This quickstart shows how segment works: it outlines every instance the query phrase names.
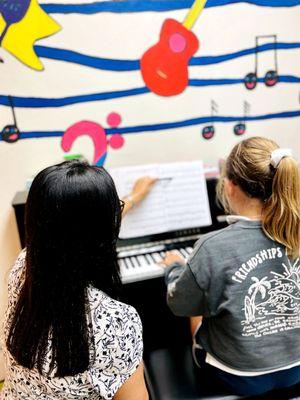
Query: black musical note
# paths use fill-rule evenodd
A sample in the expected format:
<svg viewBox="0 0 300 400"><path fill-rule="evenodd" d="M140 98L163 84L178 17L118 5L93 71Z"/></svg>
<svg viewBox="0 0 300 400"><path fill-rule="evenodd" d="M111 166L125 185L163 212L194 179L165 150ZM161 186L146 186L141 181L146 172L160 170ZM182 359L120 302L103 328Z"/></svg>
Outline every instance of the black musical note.
<svg viewBox="0 0 300 400"><path fill-rule="evenodd" d="M202 130L202 135L204 139L208 140L212 138L214 136L215 132L214 122L213 119L216 114L218 111L218 104L213 100L211 100L211 119L212 123L209 125L205 126Z"/></svg>
<svg viewBox="0 0 300 400"><path fill-rule="evenodd" d="M3 129L1 133L2 140L9 143L13 143L17 141L20 137L20 132L18 128L17 123L12 97L8 95L8 99L11 107L13 118L14 123L11 125L6 125Z"/></svg>
<svg viewBox="0 0 300 400"><path fill-rule="evenodd" d="M244 80L245 87L249 90L253 90L256 86L258 81L258 58L259 54L258 49L259 43L259 39L271 39L274 43L274 48L273 52L274 56L274 69L267 71L264 78L264 82L267 87L271 87L275 85L278 81L278 68L277 45L277 35L267 35L263 36L255 36L255 71L247 74Z"/></svg>
<svg viewBox="0 0 300 400"><path fill-rule="evenodd" d="M236 136L240 136L246 133L246 118L248 115L250 111L250 104L246 101L244 101L243 105L244 111L244 115L243 119L234 126L234 133Z"/></svg>

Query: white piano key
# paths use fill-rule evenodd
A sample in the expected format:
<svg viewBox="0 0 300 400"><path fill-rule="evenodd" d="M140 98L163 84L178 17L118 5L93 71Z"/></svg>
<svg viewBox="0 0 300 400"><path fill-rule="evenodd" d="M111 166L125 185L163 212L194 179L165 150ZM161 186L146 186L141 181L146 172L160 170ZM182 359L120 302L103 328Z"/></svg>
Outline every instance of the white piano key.
<svg viewBox="0 0 300 400"><path fill-rule="evenodd" d="M121 259L117 260L119 261L120 271L121 277L125 275L126 275L126 271L127 271L125 263L123 259Z"/></svg>
<svg viewBox="0 0 300 400"><path fill-rule="evenodd" d="M124 261L127 269L132 269L133 267L131 262L129 258L125 258Z"/></svg>
<svg viewBox="0 0 300 400"><path fill-rule="evenodd" d="M154 259L156 263L160 263L162 260L162 258L160 254L158 253L153 253L152 256Z"/></svg>
<svg viewBox="0 0 300 400"><path fill-rule="evenodd" d="M125 270L125 272L122 276L122 281L123 283L127 283L145 280L164 276L165 271L163 267L159 266L156 264L151 264L153 265L148 265L143 267L137 268L132 268L128 273L128 270Z"/></svg>
<svg viewBox="0 0 300 400"><path fill-rule="evenodd" d="M187 247L186 250L190 255L193 251L193 248L191 247Z"/></svg>
<svg viewBox="0 0 300 400"><path fill-rule="evenodd" d="M146 267L150 264L149 263L144 255L140 255L136 257L138 258L137 259L141 267Z"/></svg>

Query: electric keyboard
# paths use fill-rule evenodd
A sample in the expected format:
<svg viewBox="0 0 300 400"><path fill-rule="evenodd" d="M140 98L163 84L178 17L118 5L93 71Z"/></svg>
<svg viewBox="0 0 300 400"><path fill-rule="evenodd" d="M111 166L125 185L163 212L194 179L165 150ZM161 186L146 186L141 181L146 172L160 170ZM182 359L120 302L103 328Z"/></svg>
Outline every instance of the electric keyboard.
<svg viewBox="0 0 300 400"><path fill-rule="evenodd" d="M200 236L200 227L191 229L156 235L162 237L169 237L166 239L156 240L148 237L143 239L148 241L141 243L128 243L128 240L119 242L118 251L118 256L122 281L124 284L134 282L161 277L164 275L165 268L160 265L167 251L174 250L176 249L184 259L186 262L193 250L193 246L195 242Z"/></svg>

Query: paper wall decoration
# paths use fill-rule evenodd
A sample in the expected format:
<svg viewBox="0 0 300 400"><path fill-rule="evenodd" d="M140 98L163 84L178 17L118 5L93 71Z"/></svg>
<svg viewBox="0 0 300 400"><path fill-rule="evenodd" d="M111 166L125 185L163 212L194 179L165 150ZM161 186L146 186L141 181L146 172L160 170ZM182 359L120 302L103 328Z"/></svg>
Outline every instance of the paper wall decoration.
<svg viewBox="0 0 300 400"><path fill-rule="evenodd" d="M69 38L70 31L82 38L72 23L74 13L89 30L89 14L99 14L99 19L113 24L116 18L116 13L124 13L117 18L127 24L128 13L138 13L139 17L145 19L145 29L151 24L162 20L149 18L149 11L159 13L164 11L172 12L179 9L186 9L191 6L192 0L145 1L128 0L86 3L79 0L75 3L68 3L58 0L50 4L49 0L40 6L47 13L60 14L60 21L66 28L62 34L55 36L56 41L45 42L34 46L35 53L41 60L46 59L48 65L59 73L61 65L73 74L75 68L83 77L88 76L98 79L104 70L109 83L104 90L100 85L88 93L78 80L71 89L68 84L66 91L61 86L58 93L45 91L43 85L37 90L22 92L22 86L14 91L13 104L18 115L18 107L22 108L25 121L27 117L25 109L35 110L38 117L29 123L24 123L20 137L11 129L1 134L1 129L8 126L6 119L2 120L0 131L0 140L9 146L15 139L26 140L34 138L61 138L65 133L65 129L75 121L87 122L85 113L89 103L99 104L100 110L113 109L117 105L123 115L127 110L129 97L133 108L142 96L149 113L144 112L142 121L140 116L129 125L118 129L98 126L106 131L106 139L100 156L95 158L97 163L101 163L105 158L109 147L116 149L123 146L125 134L161 133L173 129L181 129L194 126L194 131L205 140L216 136L216 132L226 124L232 124L231 134L240 135L246 132L246 124L251 121L291 120L300 117L300 109L293 107L292 102L286 104L276 90L271 95L279 97L275 109L268 101L269 90L263 87L271 87L278 83L279 89L292 91L293 86L299 87L300 77L292 63L278 75L277 56L280 62L284 57L299 56L300 42L297 36L286 37L281 27L288 21L285 15L275 36L273 26L266 23L266 15L271 18L282 8L292 7L290 15L296 14L299 10L300 0L250 0L246 2L252 5L248 15L252 19L255 28L256 8L261 16L259 24L263 25L266 36L258 36L254 41L256 32L249 29L238 48L227 46L223 47L223 40L212 48L207 42L207 53L195 56L190 61L189 66L195 75L187 83L191 89L181 95L169 108L163 109L154 116L151 110L155 108L155 102L159 101L140 80L140 57L127 52L127 47L119 46L112 59L99 44L99 51L91 50L88 43L77 40L71 43L63 37ZM234 94L236 88L243 86L245 91L253 89L245 80L247 69L247 59L251 67L249 75L254 75L254 85L263 84L260 91L252 90L249 94L256 103L261 103L261 109L250 116L240 110L244 98ZM215 14L225 18L240 7L248 7L242 1L230 0L221 1L223 8L218 0L211 0L207 5L206 27L212 27ZM212 111L203 113L203 108L198 110L188 105L192 103L196 104L203 92L207 107L213 97L221 107L232 101L237 103L237 107L227 110L225 106L221 115L217 111L217 107ZM15 28L27 18L29 7L23 18L5 30L6 24L5 20L12 22L13 17L1 11L0 20L3 44ZM69 118L62 126L58 124L54 130L47 125L47 108L57 109L58 122L60 113L66 110ZM175 53L183 50L185 43L181 36L174 35L168 43ZM5 91L0 93L0 106L8 107L12 106ZM54 88L56 83L56 73L48 78L44 75L46 84ZM274 55L275 66L267 64L263 67L264 60L270 59L269 55ZM17 4L18 0L0 0L3 11L4 3ZM18 81L26 80L26 69L23 76L18 75ZM220 76L213 68L224 64L224 68L219 68ZM116 37L107 37L113 47ZM182 26L179 22L171 20L175 27ZM224 86L229 89L219 97L218 93L222 93ZM134 29L130 34L129 41L135 33ZM9 79L9 75L3 75L3 79ZM98 117L89 117L96 122ZM231 4L227 14L227 4ZM127 79L129 75L137 79ZM156 29L160 30L160 22ZM70 111L76 103L77 107Z"/></svg>
<svg viewBox="0 0 300 400"><path fill-rule="evenodd" d="M40 39L50 36L62 29L40 6L37 0L0 0L0 45L24 64L36 70L43 70L43 66L36 54L33 47L35 42Z"/></svg>
<svg viewBox="0 0 300 400"><path fill-rule="evenodd" d="M116 133L113 134L109 140L105 130L100 124L92 121L81 121L74 124L66 130L62 138L61 145L62 149L66 152L70 151L76 139L81 136L86 136L90 137L93 143L94 147L93 164L100 166L103 165L107 157L108 145L115 149L120 149L124 144L124 139L120 134ZM110 113L107 118L108 125L112 128L116 128L120 125L121 121L121 116L117 113Z"/></svg>
<svg viewBox="0 0 300 400"><path fill-rule="evenodd" d="M237 123L234 127L233 131L236 136L240 136L246 133L246 118L249 114L250 108L250 104L246 101L244 101L243 106L244 112L244 116L242 120Z"/></svg>
<svg viewBox="0 0 300 400"><path fill-rule="evenodd" d="M216 115L218 111L218 104L213 100L211 100L210 111L211 111L210 124L203 127L202 132L202 137L207 140L209 140L213 138L215 134L215 131L214 118Z"/></svg>
<svg viewBox="0 0 300 400"><path fill-rule="evenodd" d="M264 82L267 87L271 87L277 84L278 80L279 80L278 71L277 45L277 35L264 35L260 36L255 36L255 68L253 72L247 74L244 81L245 85L248 90L252 90L256 87L258 80L259 53L258 49L259 47L259 39L270 39L274 44L273 52L274 56L274 69L267 71L264 78Z"/></svg>
<svg viewBox="0 0 300 400"><path fill-rule="evenodd" d="M176 95L184 91L188 84L188 62L198 49L199 45L198 39L190 30L193 26L205 6L206 0L195 0L191 9L182 24L172 19L167 19L163 24L160 35L159 42L146 51L142 57L140 63L141 71L144 82L151 91L162 96L169 96Z"/></svg>
<svg viewBox="0 0 300 400"><path fill-rule="evenodd" d="M8 98L11 108L13 119L13 124L6 125L3 129L1 133L1 136L2 140L8 143L13 143L19 140L20 136L20 131L18 127L17 122L16 116L14 108L13 101L11 96L8 96Z"/></svg>

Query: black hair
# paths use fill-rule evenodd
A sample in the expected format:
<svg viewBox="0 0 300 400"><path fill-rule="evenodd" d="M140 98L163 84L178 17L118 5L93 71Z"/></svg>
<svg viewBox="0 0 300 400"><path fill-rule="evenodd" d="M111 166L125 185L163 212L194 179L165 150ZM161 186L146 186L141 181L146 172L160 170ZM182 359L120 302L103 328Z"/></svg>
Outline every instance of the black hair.
<svg viewBox="0 0 300 400"><path fill-rule="evenodd" d="M122 208L113 180L104 168L93 166L77 161L69 161L43 169L35 178L30 189L26 206L25 222L26 242L25 281L14 311L7 340L7 348L19 364L30 369L37 368L40 373L45 373L44 363L50 338L52 354L49 371L60 377L77 374L86 370L89 364L89 338L87 323L88 302L86 289L91 285L103 291L112 297L116 297L121 284L116 247L120 227Z"/></svg>

